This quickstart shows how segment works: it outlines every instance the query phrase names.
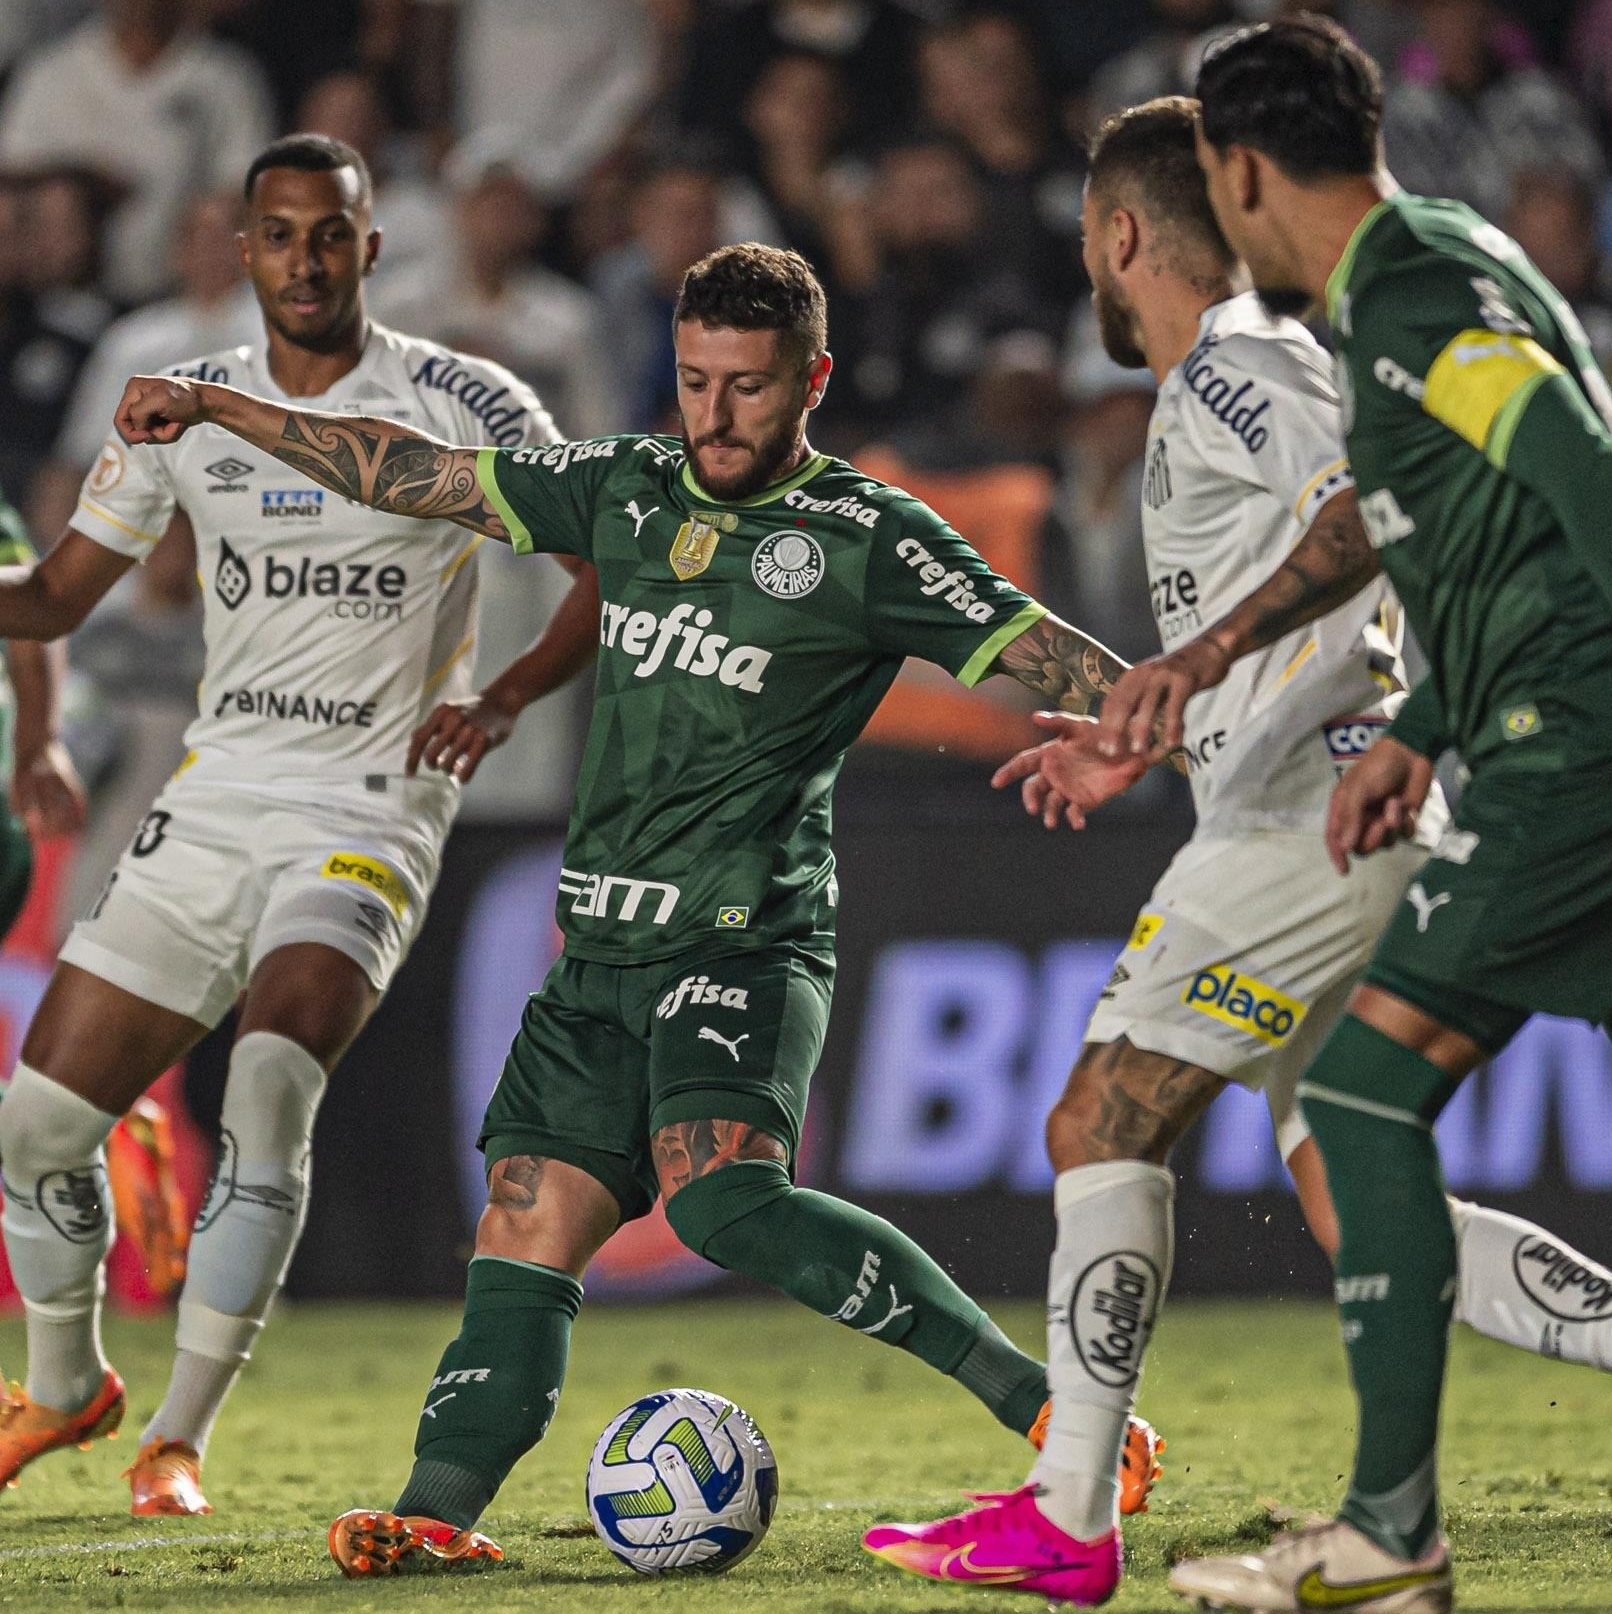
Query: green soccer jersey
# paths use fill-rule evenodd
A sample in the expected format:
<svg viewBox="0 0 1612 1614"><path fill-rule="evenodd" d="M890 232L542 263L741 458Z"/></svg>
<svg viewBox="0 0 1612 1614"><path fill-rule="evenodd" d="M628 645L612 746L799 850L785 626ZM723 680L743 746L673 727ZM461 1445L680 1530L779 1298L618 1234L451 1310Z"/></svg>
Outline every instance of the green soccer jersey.
<svg viewBox="0 0 1612 1614"><path fill-rule="evenodd" d="M1534 771L1612 764L1612 617L1607 600L1573 550L1549 502L1507 469L1513 440L1535 388L1552 377L1567 377L1599 416L1612 422L1612 399L1575 315L1513 241L1462 204L1399 193L1379 203L1358 227L1327 286L1328 313L1336 336L1348 447L1365 525L1431 664L1430 685L1418 690L1393 732L1430 754L1452 743L1470 767Z"/></svg>
<svg viewBox="0 0 1612 1614"><path fill-rule="evenodd" d="M19 515L0 492L0 565L29 564L37 558ZM0 786L10 781L14 765L15 714L15 696L4 662L0 659Z"/></svg>
<svg viewBox="0 0 1612 1614"><path fill-rule="evenodd" d="M983 677L1002 648L1045 614L920 501L827 456L814 455L790 477L746 501L721 502L698 487L675 438L619 436L527 450L483 449L478 464L481 487L509 528L516 551L566 551L596 565L602 601L595 703L570 822L557 911L569 954L605 963L641 963L706 945L831 944L836 896L830 838L832 788L843 757L910 654L938 663L968 686Z"/></svg>

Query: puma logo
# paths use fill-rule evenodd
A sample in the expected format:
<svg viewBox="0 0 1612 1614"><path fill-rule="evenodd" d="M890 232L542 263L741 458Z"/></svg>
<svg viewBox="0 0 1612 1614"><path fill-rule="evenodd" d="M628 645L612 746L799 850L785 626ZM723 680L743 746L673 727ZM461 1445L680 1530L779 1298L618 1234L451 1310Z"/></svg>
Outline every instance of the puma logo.
<svg viewBox="0 0 1612 1614"><path fill-rule="evenodd" d="M651 515L659 511L659 506L652 507L647 511L640 513L636 499L627 502L624 511L634 519L634 538L637 539L643 525Z"/></svg>
<svg viewBox="0 0 1612 1614"><path fill-rule="evenodd" d="M731 1041L709 1027L700 1027L697 1040L709 1040L720 1044L730 1052L736 1063L740 1061L739 1044L751 1035L746 1033Z"/></svg>
<svg viewBox="0 0 1612 1614"><path fill-rule="evenodd" d="M1407 893L1407 899L1415 909L1417 914L1417 930L1419 934L1427 933L1432 914L1441 907L1453 901L1453 895L1447 891L1430 898L1419 881L1412 884Z"/></svg>
<svg viewBox="0 0 1612 1614"><path fill-rule="evenodd" d="M435 1401L426 1404L422 1410L422 1416L430 1417L434 1419L436 1415L436 1409L447 1401L456 1397L457 1392L451 1392Z"/></svg>
<svg viewBox="0 0 1612 1614"><path fill-rule="evenodd" d="M885 1317L877 1324L856 1330L870 1336L878 1334L898 1317L910 1313L913 1308L911 1304L900 1306L895 1286L891 1284L890 1308Z"/></svg>

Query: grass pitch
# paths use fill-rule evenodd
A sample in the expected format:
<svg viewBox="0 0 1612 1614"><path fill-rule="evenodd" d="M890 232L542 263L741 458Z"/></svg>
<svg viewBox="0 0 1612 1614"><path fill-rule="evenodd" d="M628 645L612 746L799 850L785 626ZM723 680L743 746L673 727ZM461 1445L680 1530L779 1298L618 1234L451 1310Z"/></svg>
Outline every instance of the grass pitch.
<svg viewBox="0 0 1612 1614"><path fill-rule="evenodd" d="M515 1471L484 1524L510 1555L501 1568L347 1584L324 1555L328 1519L354 1505L390 1505L406 1472L417 1410L440 1347L457 1325L452 1307L282 1307L221 1421L205 1477L217 1514L198 1520L131 1520L119 1474L164 1386L172 1330L168 1320L112 1322L107 1344L132 1389L128 1432L118 1441L45 1459L0 1497L0 1609L218 1611L478 1608L483 1610L804 1614L1039 1609L1040 1602L1006 1593L942 1589L895 1573L858 1550L858 1533L873 1520L947 1512L961 1490L1004 1488L1023 1479L1029 1452L962 1393L907 1358L778 1303L694 1303L655 1309L586 1310L577 1330L569 1385L549 1439ZM1114 1610L1184 1610L1163 1585L1169 1564L1182 1554L1245 1549L1269 1538L1266 1501L1322 1510L1336 1501L1351 1445L1351 1406L1332 1313L1317 1304L1184 1304L1166 1309L1144 1381L1142 1407L1167 1436L1166 1473L1150 1514L1128 1527L1128 1574ZM1445 1477L1462 1610L1586 1610L1612 1607L1612 1433L1608 1383L1597 1374L1509 1351L1458 1329L1446 1422ZM587 1455L605 1421L636 1395L681 1382L722 1391L750 1409L777 1449L782 1482L781 1510L765 1545L730 1577L644 1582L610 1558L588 1529L581 1494ZM998 1316L1025 1343L1040 1336L1039 1309L1019 1304ZM21 1366L21 1326L0 1325L0 1363Z"/></svg>

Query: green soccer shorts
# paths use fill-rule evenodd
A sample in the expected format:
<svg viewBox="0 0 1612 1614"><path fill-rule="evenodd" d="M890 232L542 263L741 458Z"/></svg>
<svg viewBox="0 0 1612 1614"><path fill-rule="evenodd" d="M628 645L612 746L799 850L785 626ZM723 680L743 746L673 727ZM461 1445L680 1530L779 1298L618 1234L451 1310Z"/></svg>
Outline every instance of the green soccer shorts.
<svg viewBox="0 0 1612 1614"><path fill-rule="evenodd" d="M0 939L4 938L18 917L27 899L33 872L33 855L31 842L22 821L0 806Z"/></svg>
<svg viewBox="0 0 1612 1614"><path fill-rule="evenodd" d="M747 950L702 949L650 964L624 967L561 956L527 1006L477 1139L489 1171L499 1160L522 1154L561 1160L588 1173L615 1195L625 1222L648 1213L659 1192L649 1141L659 1129L682 1121L729 1119L761 1128L785 1144L791 1169L798 1149L810 1080L821 1052L831 1001L835 965L831 956L781 945Z"/></svg>
<svg viewBox="0 0 1612 1614"><path fill-rule="evenodd" d="M1402 998L1493 1052L1502 1048L1533 1013L1542 1012L1604 1025L1612 1020L1612 781L1602 776L1492 773L1474 778L1459 802L1452 827L1406 892L1376 950L1365 981Z"/></svg>

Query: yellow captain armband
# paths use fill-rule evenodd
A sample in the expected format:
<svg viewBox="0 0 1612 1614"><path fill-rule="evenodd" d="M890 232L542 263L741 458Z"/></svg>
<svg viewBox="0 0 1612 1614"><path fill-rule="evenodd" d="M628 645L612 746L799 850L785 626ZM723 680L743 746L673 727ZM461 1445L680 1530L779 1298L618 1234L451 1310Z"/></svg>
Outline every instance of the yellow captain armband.
<svg viewBox="0 0 1612 1614"><path fill-rule="evenodd" d="M1539 385L1564 371L1564 366L1530 337L1476 328L1461 331L1442 350L1427 372L1422 399L1423 410L1479 449L1494 465L1504 467L1510 444L1527 403Z"/></svg>

